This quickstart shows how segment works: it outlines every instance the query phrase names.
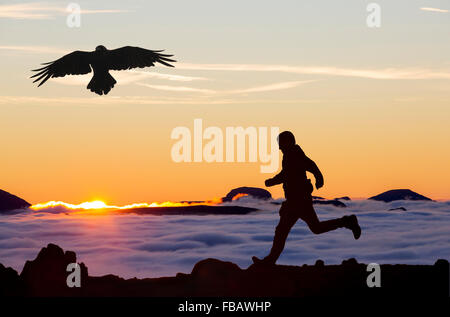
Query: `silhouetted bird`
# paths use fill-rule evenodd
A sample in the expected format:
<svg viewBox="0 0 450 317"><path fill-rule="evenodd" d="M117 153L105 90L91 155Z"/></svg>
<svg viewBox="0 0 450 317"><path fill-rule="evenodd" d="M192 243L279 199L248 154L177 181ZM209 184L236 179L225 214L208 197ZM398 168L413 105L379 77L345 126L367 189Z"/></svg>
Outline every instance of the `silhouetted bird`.
<svg viewBox="0 0 450 317"><path fill-rule="evenodd" d="M63 77L66 75L78 75L90 73L92 67L94 75L86 88L100 95L107 94L116 85L116 80L110 75L109 70L123 70L140 67L139 68L154 66L156 62L171 67L175 67L167 62L177 62L168 58L174 55L161 54L162 50L157 51L144 49L143 48L127 46L113 50L109 50L100 44L93 52L75 51L66 55L59 59L52 62L42 64L47 66L34 70L38 72L30 78L39 77L32 82L42 80L37 87L45 83L50 77Z"/></svg>

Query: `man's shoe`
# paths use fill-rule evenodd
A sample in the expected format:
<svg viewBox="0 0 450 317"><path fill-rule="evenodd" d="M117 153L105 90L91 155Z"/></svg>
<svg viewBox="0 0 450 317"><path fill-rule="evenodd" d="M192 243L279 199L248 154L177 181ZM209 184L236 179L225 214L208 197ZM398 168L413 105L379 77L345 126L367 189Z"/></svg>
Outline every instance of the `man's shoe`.
<svg viewBox="0 0 450 317"><path fill-rule="evenodd" d="M354 215L350 215L352 216L344 216L345 222L345 227L351 230L352 230L353 234L355 239L359 239L359 238L361 234L361 227L360 227L356 216Z"/></svg>

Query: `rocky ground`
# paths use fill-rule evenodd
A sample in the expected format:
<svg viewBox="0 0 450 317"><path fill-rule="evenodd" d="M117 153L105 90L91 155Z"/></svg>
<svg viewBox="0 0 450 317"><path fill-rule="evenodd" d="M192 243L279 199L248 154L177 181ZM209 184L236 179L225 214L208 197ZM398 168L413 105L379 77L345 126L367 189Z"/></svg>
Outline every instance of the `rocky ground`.
<svg viewBox="0 0 450 317"><path fill-rule="evenodd" d="M0 295L5 296L154 296L181 296L185 297L202 296L282 296L297 297L320 296L402 296L447 297L449 293L449 263L445 260L439 260L433 265L381 265L381 288L369 288L366 281L369 274L366 264L359 263L354 259L344 260L341 265L325 265L319 259L314 266L287 266L279 265L267 267L253 265L246 269L242 269L235 264L214 259L206 259L197 263L190 274L178 274L173 277L134 279L124 279L114 275L96 276L89 276L87 267L80 262L80 275L81 287L69 288L66 283L67 277L71 272L66 272L67 264L76 262L76 254L71 251L64 252L58 245L50 244L41 250L35 260L27 261L20 275L14 270L0 265Z"/></svg>

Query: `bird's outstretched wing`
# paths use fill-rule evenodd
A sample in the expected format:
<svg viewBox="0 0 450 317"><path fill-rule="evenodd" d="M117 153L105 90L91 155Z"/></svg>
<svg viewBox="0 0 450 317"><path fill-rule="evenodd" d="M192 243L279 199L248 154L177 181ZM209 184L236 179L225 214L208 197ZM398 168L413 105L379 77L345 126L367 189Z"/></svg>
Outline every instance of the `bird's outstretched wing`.
<svg viewBox="0 0 450 317"><path fill-rule="evenodd" d="M90 52L79 51L75 51L71 53L66 55L59 59L52 62L41 64L44 65L48 65L41 68L33 70L39 72L35 74L30 78L39 77L32 82L38 81L42 79L38 86L38 87L45 83L49 78L54 77L63 77L66 75L78 75L90 73L91 69L90 65L92 53Z"/></svg>
<svg viewBox="0 0 450 317"><path fill-rule="evenodd" d="M175 67L167 62L177 62L174 60L168 58L174 55L161 54L162 50L158 51L149 50L137 47L126 46L118 49L108 51L105 55L105 60L107 65L110 70L123 70L140 67L141 68L150 66L154 66L156 62L160 63L166 66Z"/></svg>

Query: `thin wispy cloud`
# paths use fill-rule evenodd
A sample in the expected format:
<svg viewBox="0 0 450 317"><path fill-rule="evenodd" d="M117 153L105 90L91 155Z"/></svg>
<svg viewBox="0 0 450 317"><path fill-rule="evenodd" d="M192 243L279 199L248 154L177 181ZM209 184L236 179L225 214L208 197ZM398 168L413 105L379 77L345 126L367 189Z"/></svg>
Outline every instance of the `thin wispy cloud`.
<svg viewBox="0 0 450 317"><path fill-rule="evenodd" d="M178 63L176 68L187 70L218 71L251 72L276 72L300 74L321 75L348 77L354 77L372 79L450 79L450 72L437 72L429 69L411 68L406 68L364 69L348 68L321 66L301 66L281 65L259 64L204 64L182 63Z"/></svg>
<svg viewBox="0 0 450 317"><path fill-rule="evenodd" d="M50 4L46 2L27 2L29 3L7 4L0 5L0 18L17 19L31 19L35 20L46 19L50 19L54 18L59 15L70 13L70 11L68 11L66 6L59 6ZM117 13L130 12L127 10L103 9L86 9L81 8L80 14L94 14Z"/></svg>
<svg viewBox="0 0 450 317"><path fill-rule="evenodd" d="M258 86L249 88L232 90L216 90L196 88L191 87L179 86L155 85L147 84L143 83L139 83L139 85L154 89L161 90L183 92L192 92L208 94L230 95L237 94L242 94L275 91L289 89L297 87L301 85L309 83L319 81L317 80L305 80L303 81L292 81L275 83L267 85Z"/></svg>
<svg viewBox="0 0 450 317"><path fill-rule="evenodd" d="M140 83L139 84L140 86L144 86L153 89L166 91L185 92L191 92L207 94L215 93L216 91L208 89L196 88L192 87L180 86L158 85Z"/></svg>
<svg viewBox="0 0 450 317"><path fill-rule="evenodd" d="M307 83L315 82L318 80L306 80L304 81L295 81L281 82L267 85L249 88L245 89L230 91L230 93L247 93L264 92L282 90L294 88Z"/></svg>
<svg viewBox="0 0 450 317"><path fill-rule="evenodd" d="M178 81L185 82L198 81L209 80L208 78L202 77L191 76L177 75L161 73L154 72L140 71L130 70L129 73L134 74L141 76L143 77L141 78L150 78L163 79L171 81Z"/></svg>
<svg viewBox="0 0 450 317"><path fill-rule="evenodd" d="M124 72L112 72L113 76L121 85L132 84L137 84L141 86L157 90L165 91L210 94L220 94L224 95L237 94L253 93L274 91L294 88L304 84L319 81L317 80L291 81L275 83L271 84L241 89L231 90L216 90L187 86L165 85L143 83L142 80L151 79L155 79L184 82L189 82L199 80L208 80L204 77L199 77L176 75L161 73L129 70ZM52 78L50 81L60 84L72 86L87 85L91 79L92 74L88 74L86 75L71 76Z"/></svg>
<svg viewBox="0 0 450 317"><path fill-rule="evenodd" d="M420 10L434 12L444 13L448 13L449 11L450 10L436 8L428 7L421 7Z"/></svg>
<svg viewBox="0 0 450 317"><path fill-rule="evenodd" d="M201 77L188 76L167 74L167 73L150 72L146 71L138 71L129 70L125 71L111 71L112 76L122 85L133 84L148 79L153 79L173 81L182 82L188 82L202 80L208 80L207 78ZM64 85L82 85L86 86L92 78L92 73L84 75L68 76L55 78L51 78L49 81Z"/></svg>
<svg viewBox="0 0 450 317"><path fill-rule="evenodd" d="M102 96L88 97L50 97L28 96L0 96L0 105L40 105L61 107L61 105L72 106L106 106L129 105L142 105L165 104L185 104L196 103L186 98L168 98L162 97L158 98L143 96L109 96L107 99Z"/></svg>
<svg viewBox="0 0 450 317"><path fill-rule="evenodd" d="M41 46L29 46L21 45L23 46L11 45L0 45L0 50L4 51L8 51L21 52L28 53L49 54L66 54L70 53L69 51L64 49L60 48Z"/></svg>
<svg viewBox="0 0 450 317"><path fill-rule="evenodd" d="M177 104L184 105L205 105L228 104L258 104L273 103L273 101L268 99L253 99L231 98L223 97L219 98L206 94L202 94L201 97L196 96L192 97L165 97L143 96L109 96L107 99L102 96L90 97L49 97L27 96L0 96L0 106L17 105L50 106L50 107L73 106L87 107L96 106L104 106L106 107L128 105L160 105L164 104L173 105ZM325 102L325 100L317 99L278 99L276 103L296 104L303 103L308 104Z"/></svg>

